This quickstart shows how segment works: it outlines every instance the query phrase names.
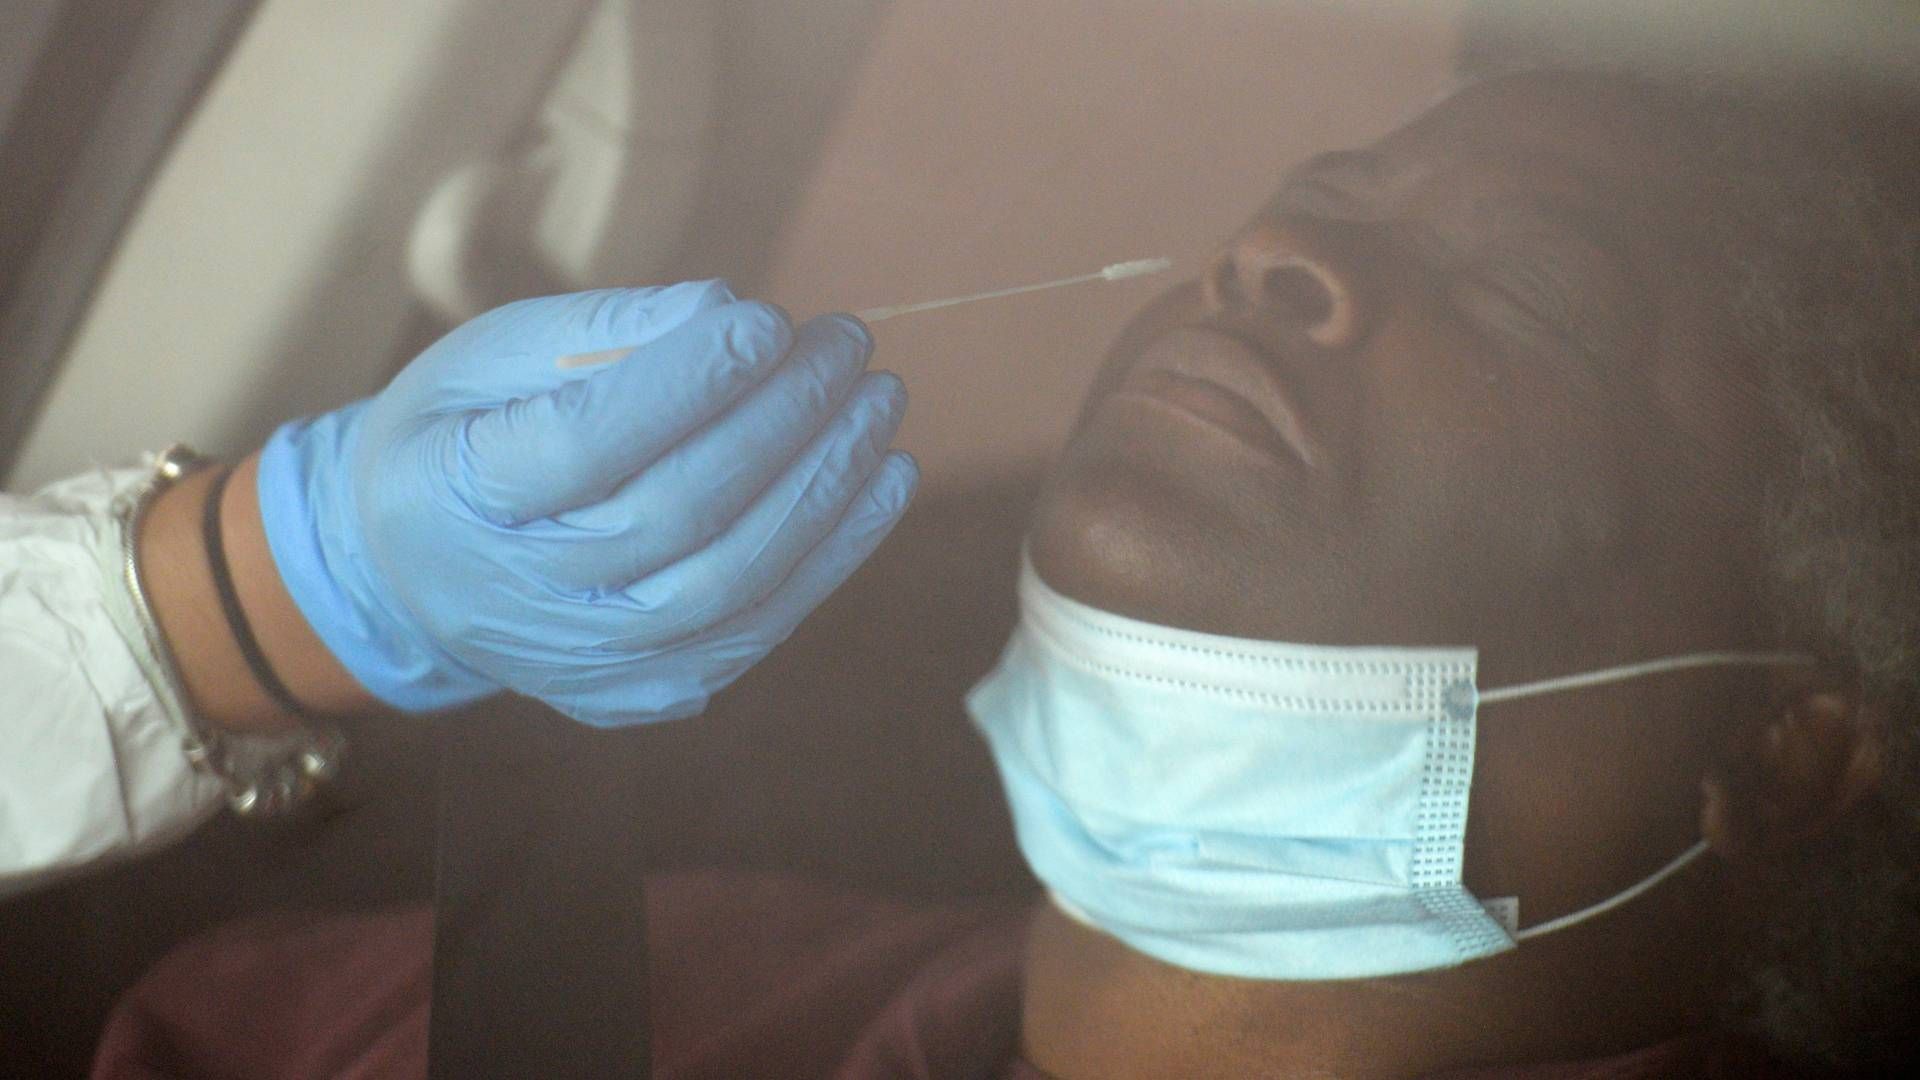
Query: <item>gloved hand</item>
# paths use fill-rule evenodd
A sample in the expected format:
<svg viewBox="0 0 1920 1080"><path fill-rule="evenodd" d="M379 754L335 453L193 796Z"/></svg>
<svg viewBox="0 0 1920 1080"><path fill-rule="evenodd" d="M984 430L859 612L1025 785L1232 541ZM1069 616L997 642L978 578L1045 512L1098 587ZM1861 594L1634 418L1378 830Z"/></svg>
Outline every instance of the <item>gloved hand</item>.
<svg viewBox="0 0 1920 1080"><path fill-rule="evenodd" d="M904 387L892 374L862 374L872 345L862 325L846 316L818 317L795 330L776 307L736 300L724 282L697 282L655 289L604 290L515 302L464 323L415 359L378 396L278 429L260 454L258 496L268 542L289 593L330 651L374 695L403 710L442 709L509 687L597 727L689 716L782 640L871 553L903 512L918 478L910 457L887 449L905 409ZM558 357L635 345L631 354L607 366L560 370Z"/></svg>

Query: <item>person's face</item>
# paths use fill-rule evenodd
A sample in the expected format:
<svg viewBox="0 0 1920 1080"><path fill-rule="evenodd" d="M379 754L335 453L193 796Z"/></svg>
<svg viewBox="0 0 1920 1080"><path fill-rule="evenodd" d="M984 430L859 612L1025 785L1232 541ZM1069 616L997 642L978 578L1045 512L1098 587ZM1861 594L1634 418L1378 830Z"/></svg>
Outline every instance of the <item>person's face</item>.
<svg viewBox="0 0 1920 1080"><path fill-rule="evenodd" d="M1519 77L1473 86L1368 149L1320 156L1296 170L1201 279L1157 299L1124 333L1102 371L1038 509L1029 544L1038 571L1059 591L1125 615L1219 633L1312 642L1479 645L1485 674L1500 668L1602 666L1664 651L1735 647L1748 635L1765 425L1757 374L1734 347L1725 280L1698 226L1707 205L1684 135L1654 103L1608 81Z"/></svg>

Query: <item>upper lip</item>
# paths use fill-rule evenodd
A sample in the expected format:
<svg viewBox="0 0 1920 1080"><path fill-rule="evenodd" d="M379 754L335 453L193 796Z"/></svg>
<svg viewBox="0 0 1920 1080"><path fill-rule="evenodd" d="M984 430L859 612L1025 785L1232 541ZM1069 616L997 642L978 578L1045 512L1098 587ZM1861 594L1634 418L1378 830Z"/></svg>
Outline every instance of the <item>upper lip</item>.
<svg viewBox="0 0 1920 1080"><path fill-rule="evenodd" d="M1277 353L1254 332L1215 322L1190 323L1170 330L1150 347L1138 371L1161 371L1209 382L1237 396L1254 408L1284 443L1310 467L1320 463L1322 451L1306 425L1283 375Z"/></svg>

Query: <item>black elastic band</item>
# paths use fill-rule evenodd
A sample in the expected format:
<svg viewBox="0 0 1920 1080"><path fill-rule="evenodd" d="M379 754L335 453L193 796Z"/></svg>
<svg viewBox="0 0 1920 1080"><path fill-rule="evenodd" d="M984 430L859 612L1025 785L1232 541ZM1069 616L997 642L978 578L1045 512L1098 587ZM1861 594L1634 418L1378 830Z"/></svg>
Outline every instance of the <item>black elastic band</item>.
<svg viewBox="0 0 1920 1080"><path fill-rule="evenodd" d="M221 505L226 488L234 470L226 467L217 476L203 510L202 531L216 590L231 632L247 664L261 688L286 712L299 719L311 719L310 712L297 701L273 669L261 649L244 614L232 578L225 552L221 524Z"/></svg>

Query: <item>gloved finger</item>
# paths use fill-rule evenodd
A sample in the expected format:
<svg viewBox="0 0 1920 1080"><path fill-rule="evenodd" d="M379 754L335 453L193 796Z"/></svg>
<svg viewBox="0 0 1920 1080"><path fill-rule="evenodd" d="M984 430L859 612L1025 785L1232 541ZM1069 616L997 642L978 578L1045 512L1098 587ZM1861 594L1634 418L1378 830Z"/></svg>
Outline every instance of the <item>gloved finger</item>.
<svg viewBox="0 0 1920 1080"><path fill-rule="evenodd" d="M436 411L451 412L494 408L507 401L545 393L563 384L595 373L592 369L567 369L556 362L566 356L601 353L619 346L629 350L655 342L701 312L736 302L728 283L717 279L656 287L596 290L521 300L495 308L456 328L396 378L396 385L418 383L422 402Z"/></svg>
<svg viewBox="0 0 1920 1080"><path fill-rule="evenodd" d="M597 728L682 718L703 711L710 695L725 687L780 643L872 554L903 514L917 484L918 471L910 455L894 450L869 475L827 536L813 547L764 601L694 638L624 656L615 647L626 615L612 603L576 604L578 622L604 634L597 647L569 649L566 674L513 687Z"/></svg>
<svg viewBox="0 0 1920 1080"><path fill-rule="evenodd" d="M676 446L602 502L556 515L553 523L533 523L527 531L542 538L552 535L566 545L564 556L553 563L556 584L575 589L617 589L694 552L728 527L795 459L842 408L871 353L871 340L852 320L830 317L811 320L798 330L789 358L731 409Z"/></svg>
<svg viewBox="0 0 1920 1080"><path fill-rule="evenodd" d="M920 479L917 464L909 454L897 450L889 452L861 489L831 532L799 560L785 579L757 605L735 615L703 636L711 643L703 647L755 650L754 660L790 636L797 626L835 591L871 556L905 513ZM708 687L716 692L725 682Z"/></svg>
<svg viewBox="0 0 1920 1080"><path fill-rule="evenodd" d="M572 379L547 392L462 416L457 422L451 466L455 488L479 512L497 524L511 525L598 501L722 411L763 378L787 352L794 338L790 321L776 306L756 302L738 302L704 310L624 359Z"/></svg>
<svg viewBox="0 0 1920 1080"><path fill-rule="evenodd" d="M520 352L550 368L557 357L621 347L637 348L657 340L704 310L737 302L730 285L724 279L707 279L662 286L598 289L518 300L493 309L458 327L449 337L472 337L473 351L502 355Z"/></svg>
<svg viewBox="0 0 1920 1080"><path fill-rule="evenodd" d="M838 415L772 485L707 547L627 587L623 595L643 622L639 640L656 642L692 635L760 602L791 574L797 563L832 531L880 464L905 412L906 394L897 376L878 372L863 379Z"/></svg>

